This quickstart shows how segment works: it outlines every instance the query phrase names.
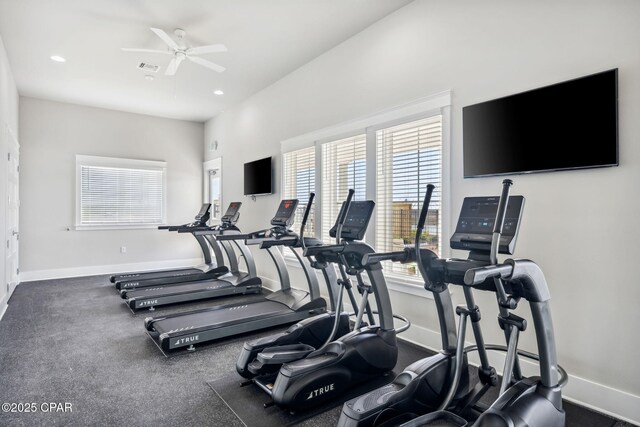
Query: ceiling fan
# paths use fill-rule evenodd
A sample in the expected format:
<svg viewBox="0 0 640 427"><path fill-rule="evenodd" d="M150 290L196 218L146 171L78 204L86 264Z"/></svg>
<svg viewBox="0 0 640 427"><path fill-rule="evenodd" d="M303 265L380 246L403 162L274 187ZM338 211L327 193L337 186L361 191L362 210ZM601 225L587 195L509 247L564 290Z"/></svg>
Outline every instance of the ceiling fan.
<svg viewBox="0 0 640 427"><path fill-rule="evenodd" d="M169 49L165 50L144 49L134 48L122 48L123 51L132 52L141 52L174 55L166 70L165 75L171 76L175 74L181 63L186 59L194 63L218 72L223 72L226 68L219 65L199 57L198 55L212 53L227 52L226 46L222 44L218 44L195 47L190 47L185 44L183 40L186 33L183 29L175 29L173 33L177 36L177 41L173 40L166 32L161 29L150 27L151 31L167 44Z"/></svg>

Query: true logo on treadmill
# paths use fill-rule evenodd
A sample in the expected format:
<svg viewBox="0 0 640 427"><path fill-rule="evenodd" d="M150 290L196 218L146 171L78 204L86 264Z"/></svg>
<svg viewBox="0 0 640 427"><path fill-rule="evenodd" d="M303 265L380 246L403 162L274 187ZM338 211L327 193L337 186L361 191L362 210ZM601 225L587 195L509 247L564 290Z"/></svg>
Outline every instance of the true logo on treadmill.
<svg viewBox="0 0 640 427"><path fill-rule="evenodd" d="M180 345L194 342L199 341L199 335L195 335L195 336L186 337L182 338L178 338L174 343L174 347L176 345Z"/></svg>
<svg viewBox="0 0 640 427"><path fill-rule="evenodd" d="M140 302L139 307L152 306L157 304L158 302L158 300L156 299L154 300L147 300Z"/></svg>
<svg viewBox="0 0 640 427"><path fill-rule="evenodd" d="M317 397L321 395L329 392L334 390L334 383L331 383L331 384L321 387L310 392L306 400L309 400Z"/></svg>

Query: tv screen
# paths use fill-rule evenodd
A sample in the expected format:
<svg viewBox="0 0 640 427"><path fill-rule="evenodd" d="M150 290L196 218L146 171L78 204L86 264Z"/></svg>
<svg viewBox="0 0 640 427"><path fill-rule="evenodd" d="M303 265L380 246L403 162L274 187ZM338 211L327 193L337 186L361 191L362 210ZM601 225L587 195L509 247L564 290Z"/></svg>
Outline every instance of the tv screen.
<svg viewBox="0 0 640 427"><path fill-rule="evenodd" d="M244 164L244 194L247 195L272 194L272 177L271 156L263 159L258 160Z"/></svg>
<svg viewBox="0 0 640 427"><path fill-rule="evenodd" d="M506 97L468 106L463 108L463 150L465 178L473 177L612 166L618 166L617 83L617 69L607 71Z"/></svg>

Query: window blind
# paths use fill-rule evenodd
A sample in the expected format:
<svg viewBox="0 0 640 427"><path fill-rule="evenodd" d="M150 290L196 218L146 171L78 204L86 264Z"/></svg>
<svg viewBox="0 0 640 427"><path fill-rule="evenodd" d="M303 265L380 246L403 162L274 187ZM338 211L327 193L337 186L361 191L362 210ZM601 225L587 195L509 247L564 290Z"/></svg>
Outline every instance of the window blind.
<svg viewBox="0 0 640 427"><path fill-rule="evenodd" d="M356 136L325 143L322 146L322 240L329 244L336 241L329 236L329 231L336 221L342 203L346 198L349 189L353 188L355 192L353 200L365 200L366 194L366 134L361 134Z"/></svg>
<svg viewBox="0 0 640 427"><path fill-rule="evenodd" d="M442 116L438 115L392 127L381 129L376 132L377 163L376 192L376 250L381 252L402 250L404 245L414 245L417 221L424 197L427 183L435 185L425 228L422 247L440 254L442 163ZM418 276L415 264L403 264L386 262L384 267L387 272L408 276Z"/></svg>
<svg viewBox="0 0 640 427"><path fill-rule="evenodd" d="M299 232L304 212L308 203L310 192L315 192L315 148L314 146L289 152L283 154L283 199L298 199L299 203L295 217L295 221L292 226L294 231ZM305 236L315 236L315 231L314 217L315 213L315 203L319 203L317 198L311 209L305 230Z"/></svg>
<svg viewBox="0 0 640 427"><path fill-rule="evenodd" d="M80 208L78 225L155 225L164 223L164 169L142 169L85 165L80 165Z"/></svg>

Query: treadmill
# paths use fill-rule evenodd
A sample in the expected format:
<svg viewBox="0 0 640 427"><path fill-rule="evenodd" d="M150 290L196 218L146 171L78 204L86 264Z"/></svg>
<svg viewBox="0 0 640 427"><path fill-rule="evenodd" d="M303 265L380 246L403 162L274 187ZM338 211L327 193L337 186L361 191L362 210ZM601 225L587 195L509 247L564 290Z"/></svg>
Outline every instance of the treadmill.
<svg viewBox="0 0 640 427"><path fill-rule="evenodd" d="M301 245L283 245L291 250L300 264L305 274L309 291L291 288L290 281L284 258L278 245L268 245L269 241L280 240L299 239L298 235L288 228L293 221L298 200L294 200L282 200L275 216L271 221L272 228L248 234L223 236L217 237L220 240L244 239L248 245L259 245L267 251L274 263L280 279L281 289L272 293L257 301L217 306L181 314L177 314L145 319L145 326L149 335L165 354L180 349L195 350L194 345L212 341L226 337L242 334L276 326L295 323L301 320L327 311L326 302L320 295L317 276L308 261L302 254ZM209 232L199 231L203 234Z"/></svg>
<svg viewBox="0 0 640 427"><path fill-rule="evenodd" d="M187 225L158 227L181 233L190 233L196 238L204 254L204 264L187 269L181 269L178 274L173 274L173 269L168 272L160 271L145 275L115 279L115 288L121 291L145 287L155 287L215 278L228 273L229 269L224 264L224 258L220 246L211 235L205 236L195 234L196 230L210 229L206 224L208 220L210 204L204 204L201 212L207 207L206 221L200 220ZM229 228L235 225L239 216L240 202L231 202L225 214L225 222L222 222L220 227ZM211 258L211 251L214 255L215 263Z"/></svg>
<svg viewBox="0 0 640 427"><path fill-rule="evenodd" d="M184 268L150 271L142 271L117 274L110 276L110 282L114 283L122 281L143 279L161 277L165 277L171 275L189 274L199 272L198 266L197 267ZM190 227L205 226L210 217L211 203L204 203L196 216L194 222L177 226L159 226L158 230L167 230L178 227ZM205 260L205 264L211 264L211 255L205 239L201 236L194 236L203 251L203 255Z"/></svg>
<svg viewBox="0 0 640 427"><path fill-rule="evenodd" d="M206 232L212 243L221 246L226 253L230 271L226 274L214 278L162 286L151 286L121 290L121 296L132 311L143 309L153 311L156 307L179 303L189 302L231 295L242 295L262 292L262 280L257 276L255 263L252 253L242 240L229 240L217 241L223 236L240 236L240 230L233 224L237 216L237 207L232 203L229 209L221 219L221 225L217 227L199 227L195 230L191 230L191 233ZM236 246L245 262L247 272L241 272L236 254L232 244Z"/></svg>

